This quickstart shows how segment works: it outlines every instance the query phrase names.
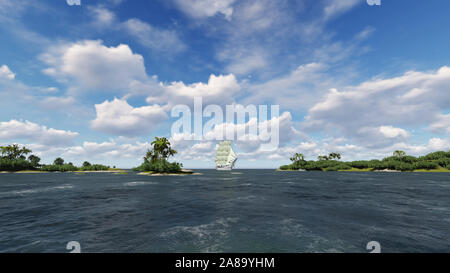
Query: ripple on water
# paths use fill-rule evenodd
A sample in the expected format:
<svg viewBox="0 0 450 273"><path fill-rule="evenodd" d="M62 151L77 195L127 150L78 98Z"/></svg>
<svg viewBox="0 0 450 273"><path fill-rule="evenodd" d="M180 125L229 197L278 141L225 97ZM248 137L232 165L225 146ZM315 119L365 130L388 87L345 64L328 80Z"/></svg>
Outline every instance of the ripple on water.
<svg viewBox="0 0 450 273"><path fill-rule="evenodd" d="M136 182L130 182L124 183L124 186L132 187L136 186L149 185L155 185L160 183L156 182L142 181L138 181Z"/></svg>
<svg viewBox="0 0 450 273"><path fill-rule="evenodd" d="M0 193L0 195L7 195L5 196L12 195L25 195L39 193L54 191L59 190L72 189L73 187L73 185L67 184L66 185L54 186L55 187L38 188L30 189L26 190L12 191Z"/></svg>
<svg viewBox="0 0 450 273"><path fill-rule="evenodd" d="M166 231L161 233L159 236L169 241L169 245L173 245L175 247L182 242L190 242L191 246L189 247L194 247L196 251L205 252L219 252L224 251L225 238L227 238L230 233L230 227L240 219L237 218L219 218L212 222L195 226L178 226L171 228Z"/></svg>

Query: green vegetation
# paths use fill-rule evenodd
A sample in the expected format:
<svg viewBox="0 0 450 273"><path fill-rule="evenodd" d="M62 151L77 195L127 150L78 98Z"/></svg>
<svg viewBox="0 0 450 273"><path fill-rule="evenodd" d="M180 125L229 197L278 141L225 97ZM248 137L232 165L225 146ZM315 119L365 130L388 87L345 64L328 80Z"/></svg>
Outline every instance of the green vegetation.
<svg viewBox="0 0 450 273"><path fill-rule="evenodd" d="M415 171L446 172L450 171L450 151L446 152L440 151L432 153L419 157L409 156L403 151L395 151L392 156L379 160L344 162L339 161L342 156L338 153L332 153L327 156L322 155L318 157L318 161L305 161L303 155L297 153L291 159L292 163L288 165L284 165L280 167L280 170L296 170L319 171L378 171L382 170L401 171Z"/></svg>
<svg viewBox="0 0 450 273"><path fill-rule="evenodd" d="M33 154L31 150L24 147L20 147L16 144L12 145L0 147L1 154L0 157L0 171L5 172L30 172L34 171L49 172L64 172L87 171L107 171L111 169L107 166L96 164L92 165L88 162L84 162L82 167L77 167L70 163L65 163L64 159L59 157L55 159L52 165L41 165L40 163L41 159ZM27 154L31 154L27 158Z"/></svg>
<svg viewBox="0 0 450 273"><path fill-rule="evenodd" d="M172 163L168 162L168 158L176 154L178 152L172 148L170 142L164 137L162 138L156 137L154 141L152 142L153 148L152 150L148 150L143 163L138 167L132 170L142 172L165 173L182 173L182 164L175 162Z"/></svg>
<svg viewBox="0 0 450 273"><path fill-rule="evenodd" d="M26 170L35 170L40 167L39 162L40 162L40 158L34 155L31 155L27 158L26 156L32 152L32 151L24 147L21 148L16 144L12 145L6 146L1 146L0 149L1 153L0 158L0 171L8 171L10 172Z"/></svg>

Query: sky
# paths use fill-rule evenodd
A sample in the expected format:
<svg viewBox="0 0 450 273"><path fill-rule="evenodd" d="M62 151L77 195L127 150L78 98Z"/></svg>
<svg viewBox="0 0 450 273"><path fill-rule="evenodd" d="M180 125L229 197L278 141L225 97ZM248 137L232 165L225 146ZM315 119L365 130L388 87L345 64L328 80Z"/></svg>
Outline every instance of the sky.
<svg viewBox="0 0 450 273"><path fill-rule="evenodd" d="M382 0L380 5L368 5L366 0L160 0L146 1L124 0L0 0L0 146L15 143L27 146L47 164L60 156L76 165L86 161L125 168L138 166L155 136L168 137L178 153L174 159L188 168L214 168L216 141L186 140L171 134L171 126L178 119L171 117L171 109L178 104L192 105L194 96L201 96L205 105L280 105L280 144L277 150L265 152L260 141L233 141L238 158L236 168L273 168L289 163L289 157L295 153L303 153L308 160L333 152L340 152L343 160L382 158L391 155L394 150L403 150L415 156L439 150L450 150L450 36L448 32L450 1Z"/></svg>

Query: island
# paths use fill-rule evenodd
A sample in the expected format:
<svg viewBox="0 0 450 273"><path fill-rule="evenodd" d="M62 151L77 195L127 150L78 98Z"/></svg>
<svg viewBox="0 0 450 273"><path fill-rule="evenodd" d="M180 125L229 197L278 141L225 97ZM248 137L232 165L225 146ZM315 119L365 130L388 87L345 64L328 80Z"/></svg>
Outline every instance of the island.
<svg viewBox="0 0 450 273"><path fill-rule="evenodd" d="M184 164L176 162L169 162L168 158L175 155L177 151L173 149L170 142L167 138L163 137L155 137L155 139L152 143L152 150L149 149L144 157L144 162L138 167L132 169L140 175L160 176L181 175L198 175L198 173L195 173L191 170L187 170L182 168Z"/></svg>
<svg viewBox="0 0 450 273"><path fill-rule="evenodd" d="M324 155L318 156L317 161L306 161L303 154L297 153L289 159L293 162L288 165L284 165L279 168L278 171L349 171L398 172L450 172L450 151L439 151L427 154L427 155L417 157L408 155L404 151L396 150L393 155L380 160L376 159L368 160L351 161L347 162L340 161L341 157L341 153L331 153L328 155Z"/></svg>
<svg viewBox="0 0 450 273"><path fill-rule="evenodd" d="M93 172L123 173L126 171L99 164L92 164L86 161L79 167L75 166L72 162L67 163L60 157L56 158L52 164L40 164L41 158L33 154L31 150L24 146L22 147L16 144L5 146L0 146L0 173L42 173L65 172L90 173Z"/></svg>

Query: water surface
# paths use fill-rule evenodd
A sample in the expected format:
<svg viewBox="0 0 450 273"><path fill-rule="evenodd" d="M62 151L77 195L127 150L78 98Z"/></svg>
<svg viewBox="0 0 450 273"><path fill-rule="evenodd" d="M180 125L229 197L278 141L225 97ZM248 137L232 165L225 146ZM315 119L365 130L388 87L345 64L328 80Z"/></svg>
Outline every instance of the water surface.
<svg viewBox="0 0 450 273"><path fill-rule="evenodd" d="M68 252L65 248L68 241L79 241L83 252L366 252L366 243L375 240L381 244L382 252L450 252L450 175L446 173L357 173L335 172L276 172L272 170L236 170L232 172L218 172L214 170L197 170L202 176L166 177L139 176L134 173L123 175L99 173L91 174L58 173L52 174L0 174L0 252Z"/></svg>

